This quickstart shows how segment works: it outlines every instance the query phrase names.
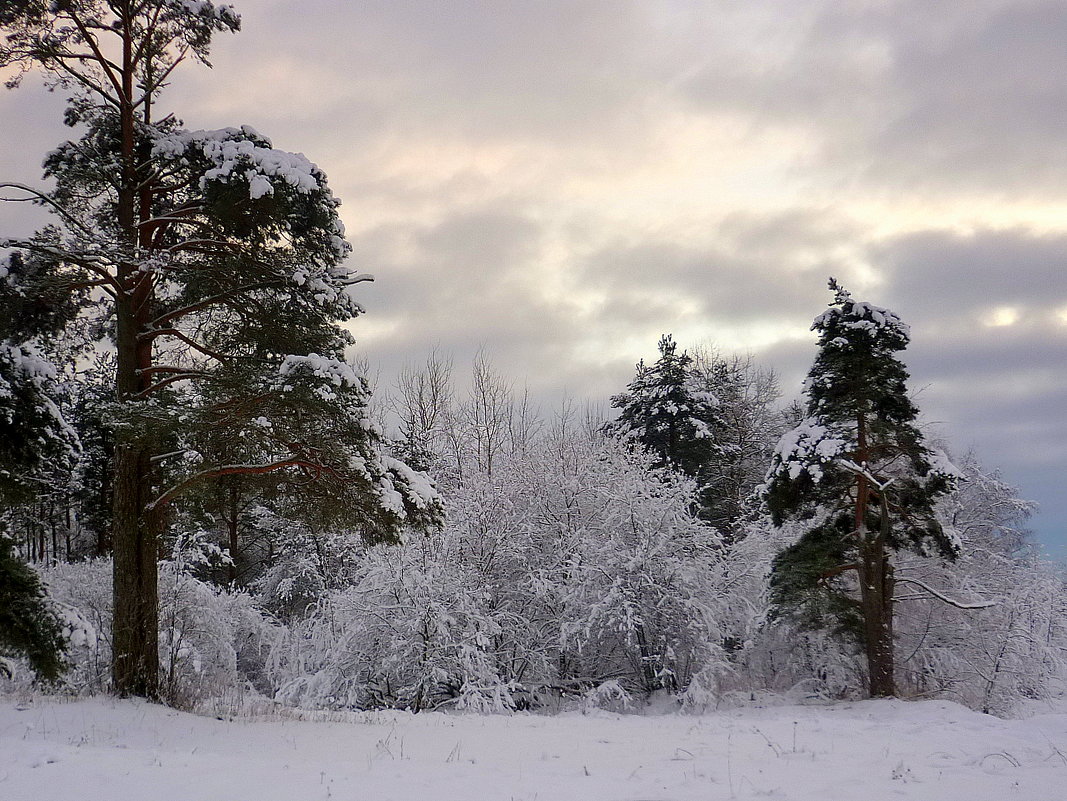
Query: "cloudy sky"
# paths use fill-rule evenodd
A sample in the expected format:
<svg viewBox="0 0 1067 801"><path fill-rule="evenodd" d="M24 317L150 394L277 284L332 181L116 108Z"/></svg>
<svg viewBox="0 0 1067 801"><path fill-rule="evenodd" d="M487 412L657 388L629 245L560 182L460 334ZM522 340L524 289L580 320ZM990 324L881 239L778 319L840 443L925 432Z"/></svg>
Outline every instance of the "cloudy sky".
<svg viewBox="0 0 1067 801"><path fill-rule="evenodd" d="M1067 556L1067 70L1067 5L1057 0L969 0L965 4L905 0L374 0L243 0L244 31L216 41L212 70L188 67L163 102L195 129L250 123L284 149L302 151L328 172L361 267L378 277L364 292L368 313L353 326L362 349L388 378L436 346L463 364L484 347L498 368L551 404L562 395L602 401L626 384L639 357L653 357L659 334L671 331L684 346L710 342L727 351L748 352L779 371L786 396L794 396L815 352L809 322L827 303L826 277L835 274L860 298L891 307L913 326L913 344L906 355L920 406L958 450L973 449L1043 507L1033 524L1054 555ZM58 121L62 101L31 83L0 95L0 176L35 181L41 154L66 136ZM5 233L24 233L33 215L10 205L2 210Z"/></svg>

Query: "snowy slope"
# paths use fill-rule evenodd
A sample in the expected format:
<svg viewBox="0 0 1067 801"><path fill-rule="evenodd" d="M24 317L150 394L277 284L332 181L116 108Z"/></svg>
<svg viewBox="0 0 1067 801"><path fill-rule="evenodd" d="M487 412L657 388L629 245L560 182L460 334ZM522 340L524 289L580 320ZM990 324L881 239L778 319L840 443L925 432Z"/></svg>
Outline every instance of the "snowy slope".
<svg viewBox="0 0 1067 801"><path fill-rule="evenodd" d="M523 801L759 798L829 801L911 799L918 801L1062 801L1067 798L1067 714L1044 714L1017 722L982 716L951 703L882 701L828 706L732 710L703 716L533 715L497 716L385 713L352 714L350 722L311 722L277 718L226 721L186 714L138 702L103 699L69 702L40 699L22 707L0 699L0 799L7 801L93 801L103 799L150 801L303 801L313 799L464 801L494 799Z"/></svg>

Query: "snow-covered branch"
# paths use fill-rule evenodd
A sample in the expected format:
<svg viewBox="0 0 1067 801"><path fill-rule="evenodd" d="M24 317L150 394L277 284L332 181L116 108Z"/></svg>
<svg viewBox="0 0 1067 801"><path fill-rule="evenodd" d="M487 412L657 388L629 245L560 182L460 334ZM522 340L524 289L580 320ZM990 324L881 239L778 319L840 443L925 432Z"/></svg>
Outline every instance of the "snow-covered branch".
<svg viewBox="0 0 1067 801"><path fill-rule="evenodd" d="M993 600L974 602L964 602L949 597L919 580L906 577L896 576L896 583L908 583L919 587L936 598L948 604L960 609L979 609L992 607L1001 603L997 600Z"/></svg>

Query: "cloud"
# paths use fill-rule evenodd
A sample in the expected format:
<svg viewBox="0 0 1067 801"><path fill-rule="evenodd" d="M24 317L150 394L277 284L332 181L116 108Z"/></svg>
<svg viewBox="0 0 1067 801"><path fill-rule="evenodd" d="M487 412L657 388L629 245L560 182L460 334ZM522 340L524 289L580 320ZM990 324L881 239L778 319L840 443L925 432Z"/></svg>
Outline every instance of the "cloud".
<svg viewBox="0 0 1067 801"><path fill-rule="evenodd" d="M1050 316L1053 310L1067 304L1067 234L1045 234L1017 228L1005 230L980 230L962 234L942 231L919 231L894 238L875 248L871 258L885 270L888 291L923 315L977 318L988 323L992 309L1006 306Z"/></svg>
<svg viewBox="0 0 1067 801"><path fill-rule="evenodd" d="M484 346L502 373L530 384L546 400L563 394L605 400L629 381L637 358L655 358L658 335L671 331L685 347L707 342L754 355L780 372L785 396L794 396L815 352L809 322L829 301L825 279L836 275L859 296L896 309L914 328L908 357L923 410L988 459L1032 480L1035 470L1067 471L1061 366L1067 362L1067 151L1061 144L1067 121L1066 5L1048 0L976 0L963 4L894 0L791 1L585 0L503 3L486 0L369 0L362 2L247 0L242 34L217 38L211 58L217 69L183 68L161 106L197 128L251 123L285 149L304 151L329 174L355 248L353 261L378 279L362 291L368 314L352 323L360 347L390 376L437 345L463 366ZM59 126L58 97L31 85L0 97L5 134L0 166L3 176L35 181L43 153L70 134ZM1 233L35 224L21 207L5 207Z"/></svg>
<svg viewBox="0 0 1067 801"><path fill-rule="evenodd" d="M0 182L20 183L32 187L42 187L42 162L45 154L70 136L70 132L61 125L64 104L61 95L44 92L39 78L31 75L26 78L24 88L18 93L0 90L0 118L3 122L4 147L0 147ZM28 236L49 219L43 210L26 202L0 203L0 238ZM0 197L22 198L28 195L15 189L0 190Z"/></svg>
<svg viewBox="0 0 1067 801"><path fill-rule="evenodd" d="M1062 35L1067 26L1067 8L1062 3L979 0L964 5L901 0L887 3L795 3L779 14L780 4L757 3L758 22L682 83L683 94L699 109L721 114L725 109L748 117L753 124L798 129L817 140L817 157L803 167L824 172L823 179L839 190L900 191L947 194L996 193L1002 201L1007 196L1058 198L1067 172L1067 154L1060 144L1067 117L1067 86L1059 78L1067 68L1067 51L1062 46ZM774 48L749 46L751 39L774 43Z"/></svg>

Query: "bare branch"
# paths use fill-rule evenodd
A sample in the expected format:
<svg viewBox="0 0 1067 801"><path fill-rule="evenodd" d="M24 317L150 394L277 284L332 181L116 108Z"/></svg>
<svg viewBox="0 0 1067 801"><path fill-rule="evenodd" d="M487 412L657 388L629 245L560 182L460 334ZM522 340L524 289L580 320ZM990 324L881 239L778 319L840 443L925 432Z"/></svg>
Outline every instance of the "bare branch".
<svg viewBox="0 0 1067 801"><path fill-rule="evenodd" d="M179 339L202 354L219 361L226 361L229 357L198 343L179 330L174 328L168 328L164 329L155 329L138 334L138 340L153 340L161 336L170 336Z"/></svg>

